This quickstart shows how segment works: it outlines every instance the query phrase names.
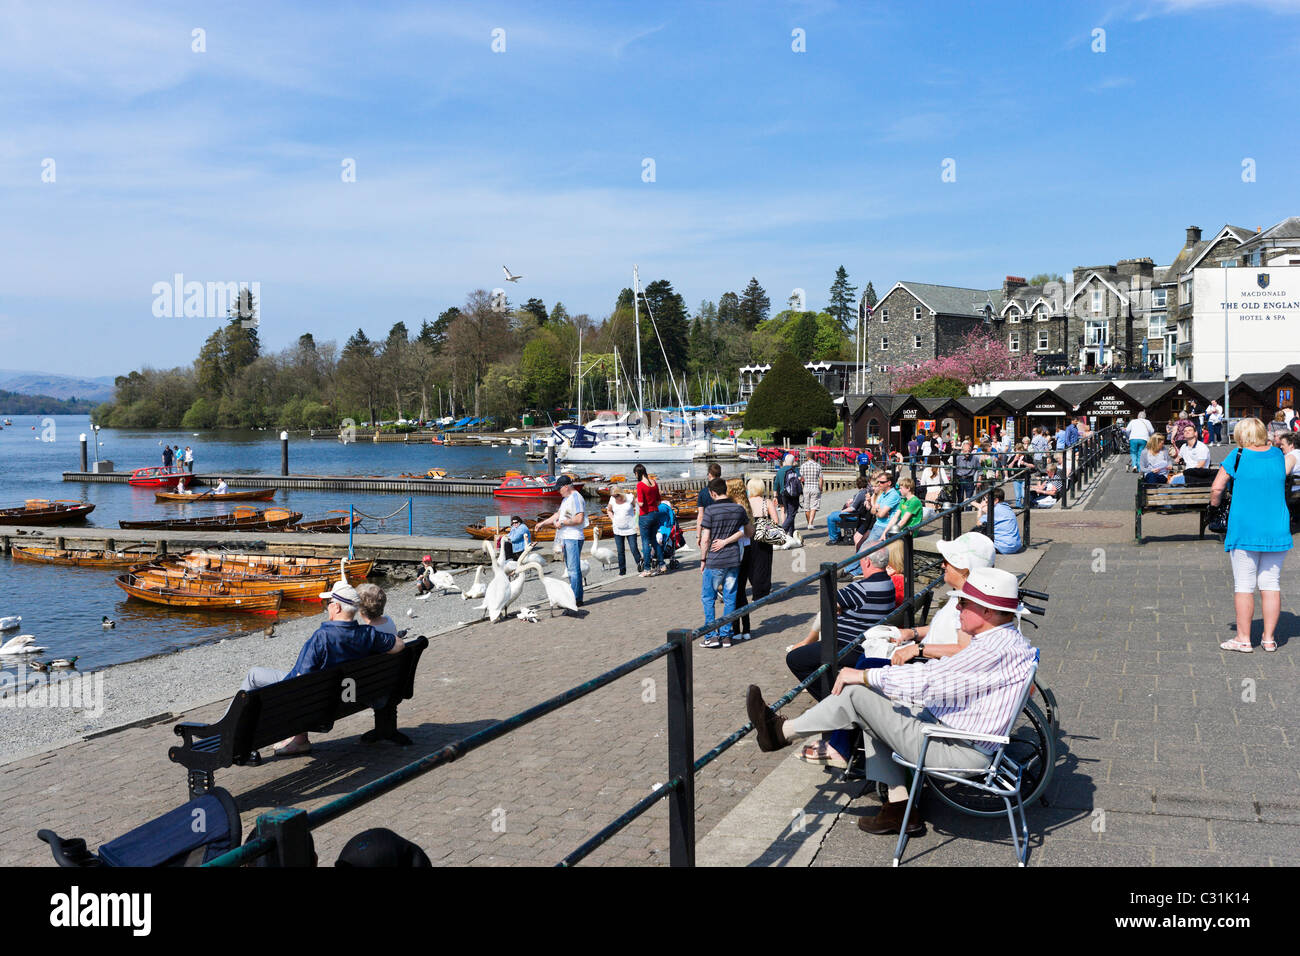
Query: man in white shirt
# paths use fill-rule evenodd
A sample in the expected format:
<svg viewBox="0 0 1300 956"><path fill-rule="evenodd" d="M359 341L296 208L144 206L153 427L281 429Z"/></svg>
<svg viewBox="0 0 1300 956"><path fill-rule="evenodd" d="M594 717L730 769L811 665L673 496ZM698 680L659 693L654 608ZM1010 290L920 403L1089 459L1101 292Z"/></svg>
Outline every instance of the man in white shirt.
<svg viewBox="0 0 1300 956"><path fill-rule="evenodd" d="M774 751L810 734L859 727L864 731L867 754L867 777L888 785L888 799L876 817L862 820L858 828L873 834L898 834L908 796L903 770L891 759L893 751L912 761L918 759L925 726L937 724L968 732L1004 735L1010 726L1033 667L1035 652L1018 630L1015 614L1019 606L1018 583L1011 572L990 568L971 571L960 596L961 628L972 636L970 644L961 652L929 664L861 670L841 668L831 695L796 718L786 719L769 710L757 685L748 688L746 708L762 751ZM986 769L997 746L991 743L948 742L940 738L930 742L926 765L968 769ZM924 826L914 806L908 835L918 833Z"/></svg>
<svg viewBox="0 0 1300 956"><path fill-rule="evenodd" d="M575 489L567 475L560 475L556 480L556 486L564 499L555 514L536 523L534 530L550 524L557 528L556 539L562 546L566 568L577 607L583 607L583 597L581 563L581 551L584 539L584 529L587 525L584 500L581 494Z"/></svg>
<svg viewBox="0 0 1300 956"><path fill-rule="evenodd" d="M1146 417L1146 412L1141 410L1136 418L1129 423L1125 430L1129 438L1131 463L1128 469L1129 472L1137 472L1139 468L1141 455L1154 431L1153 427Z"/></svg>
<svg viewBox="0 0 1300 956"><path fill-rule="evenodd" d="M1223 417L1223 410L1221 405L1216 400L1212 400L1206 410L1207 418L1207 422L1210 428L1210 440L1212 444L1216 445L1220 443L1222 439L1221 434L1221 429Z"/></svg>
<svg viewBox="0 0 1300 956"><path fill-rule="evenodd" d="M1208 469L1210 461L1208 446L1194 435L1176 452L1176 456L1182 463L1185 470L1183 475L1176 476L1169 484L1187 484L1187 469ZM1193 483L1198 483L1209 484L1213 478L1205 473L1198 476L1193 476Z"/></svg>

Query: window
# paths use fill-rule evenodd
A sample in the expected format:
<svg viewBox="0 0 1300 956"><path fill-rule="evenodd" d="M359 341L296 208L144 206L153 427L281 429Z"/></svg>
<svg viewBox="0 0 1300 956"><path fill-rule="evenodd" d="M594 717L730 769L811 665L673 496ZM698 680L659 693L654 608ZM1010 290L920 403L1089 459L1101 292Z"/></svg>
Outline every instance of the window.
<svg viewBox="0 0 1300 956"><path fill-rule="evenodd" d="M1152 306L1156 309L1163 309L1167 307L1167 290L1163 289L1157 289L1152 291Z"/></svg>
<svg viewBox="0 0 1300 956"><path fill-rule="evenodd" d="M918 306L914 308L914 320L920 322L922 315L922 309Z"/></svg>
<svg viewBox="0 0 1300 956"><path fill-rule="evenodd" d="M880 351L886 351L889 349L888 340L887 336L881 338Z"/></svg>
<svg viewBox="0 0 1300 956"><path fill-rule="evenodd" d="M881 310L881 320L882 324L889 322L889 312L887 308Z"/></svg>
<svg viewBox="0 0 1300 956"><path fill-rule="evenodd" d="M922 336L919 334L914 334L914 342L913 349L920 349L922 346Z"/></svg>
<svg viewBox="0 0 1300 956"><path fill-rule="evenodd" d="M1091 311L1095 314L1102 312L1102 292L1098 290L1091 293Z"/></svg>
<svg viewBox="0 0 1300 956"><path fill-rule="evenodd" d="M1036 312L1037 321L1042 322L1048 321L1049 317L1048 311L1044 307L1040 307Z"/></svg>
<svg viewBox="0 0 1300 956"><path fill-rule="evenodd" d="M1148 317L1148 330L1147 337L1152 339L1161 338L1165 334L1166 316L1163 312L1157 314L1153 314Z"/></svg>
<svg viewBox="0 0 1300 956"><path fill-rule="evenodd" d="M1021 323L1021 312L1017 309L1013 309L1009 315L1009 321L1012 323Z"/></svg>
<svg viewBox="0 0 1300 956"><path fill-rule="evenodd" d="M1107 343L1107 335L1108 327L1106 321L1096 321L1090 320L1086 323L1085 332L1085 346L1105 346Z"/></svg>
<svg viewBox="0 0 1300 956"><path fill-rule="evenodd" d="M1009 345L1009 350L1012 352L1020 352L1020 337L1018 332L1010 334Z"/></svg>
<svg viewBox="0 0 1300 956"><path fill-rule="evenodd" d="M1048 333L1045 329L1038 332L1038 340L1037 351L1047 351L1049 347L1049 340Z"/></svg>

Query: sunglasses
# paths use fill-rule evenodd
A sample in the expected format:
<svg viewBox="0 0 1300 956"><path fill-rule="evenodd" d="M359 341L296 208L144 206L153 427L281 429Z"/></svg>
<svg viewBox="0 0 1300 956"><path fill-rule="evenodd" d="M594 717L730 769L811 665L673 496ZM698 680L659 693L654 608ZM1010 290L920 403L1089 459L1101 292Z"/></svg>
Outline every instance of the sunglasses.
<svg viewBox="0 0 1300 956"><path fill-rule="evenodd" d="M968 599L963 598L959 598L957 604L958 611L962 611L968 609L979 611L983 611L983 606Z"/></svg>

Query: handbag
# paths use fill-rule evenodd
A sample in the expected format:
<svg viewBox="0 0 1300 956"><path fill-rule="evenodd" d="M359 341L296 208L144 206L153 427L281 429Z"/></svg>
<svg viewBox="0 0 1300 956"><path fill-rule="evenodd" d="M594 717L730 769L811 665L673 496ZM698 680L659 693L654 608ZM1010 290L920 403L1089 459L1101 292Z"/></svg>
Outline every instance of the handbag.
<svg viewBox="0 0 1300 956"><path fill-rule="evenodd" d="M1234 461L1233 473L1230 477L1222 496L1220 505L1216 506L1211 505L1208 510L1206 529L1216 534L1226 534L1227 524L1231 502L1233 485L1235 480L1235 473L1239 467L1242 449L1238 448Z"/></svg>

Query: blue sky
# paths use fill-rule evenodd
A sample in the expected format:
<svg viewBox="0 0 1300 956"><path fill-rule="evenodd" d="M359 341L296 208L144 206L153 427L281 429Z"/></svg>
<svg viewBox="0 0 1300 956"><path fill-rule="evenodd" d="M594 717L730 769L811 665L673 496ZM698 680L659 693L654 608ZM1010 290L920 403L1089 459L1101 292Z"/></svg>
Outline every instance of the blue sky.
<svg viewBox="0 0 1300 956"><path fill-rule="evenodd" d="M154 318L152 285L182 272L187 280L259 282L264 345L280 349L305 331L340 342L358 326L380 336L398 319L414 328L475 289L502 286L501 264L526 277L509 291L603 319L638 262L643 282L668 277L692 307L758 277L778 308L797 286L820 308L838 265L882 294L897 279L992 288L1007 274L1025 275L1149 254L1164 265L1178 252L1185 226L1265 226L1298 212L1300 0L1139 0L1103 3L380 3L116 4L9 1L0 18L0 365L90 376L190 363L217 319ZM1244 158L1256 160L1256 182L1241 182ZM343 160L356 160L356 183L341 181ZM956 181L941 182L942 161L955 159ZM43 159L55 160L55 182L41 182ZM655 182L642 182L643 159L655 160ZM193 29L205 30L206 52L193 52ZM793 30L804 30L806 52L793 52ZM505 52L491 50L496 28L505 30ZM1094 52L1094 29L1104 29L1105 52Z"/></svg>

